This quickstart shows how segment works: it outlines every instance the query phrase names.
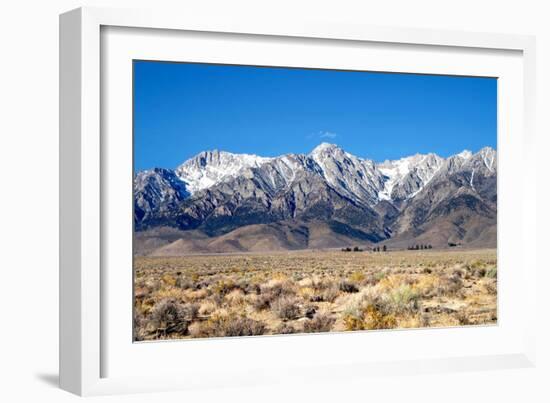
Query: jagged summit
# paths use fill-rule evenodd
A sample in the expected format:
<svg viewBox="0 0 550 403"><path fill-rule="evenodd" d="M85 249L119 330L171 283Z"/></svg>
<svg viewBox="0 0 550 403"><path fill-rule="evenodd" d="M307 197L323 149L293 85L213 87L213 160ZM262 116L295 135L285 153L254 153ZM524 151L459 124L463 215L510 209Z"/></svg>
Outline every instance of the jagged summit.
<svg viewBox="0 0 550 403"><path fill-rule="evenodd" d="M490 147L485 147L475 154L467 149L446 159L432 153L412 155L395 160L389 160L379 163L352 155L336 144L322 142L308 154L287 154L277 157L263 157L251 154L239 154L217 150L204 151L187 160L173 171L174 176L182 182L177 184L178 189L185 188L185 194L190 195L209 188L242 174L249 169L258 169L267 164L271 165L265 169L271 174L281 178L263 178L274 183L284 183L285 187L295 178L299 177L305 172L319 174L336 191L353 200L373 205L382 200L391 201L400 201L411 197L418 193L434 176L441 169L451 172L468 163L476 165L474 161L477 157L490 172L496 163L496 151ZM168 170L157 168L148 173L155 172L162 177ZM157 190L157 194L163 194L164 190ZM173 177L166 183L174 183Z"/></svg>
<svg viewBox="0 0 550 403"><path fill-rule="evenodd" d="M216 150L202 152L186 161L175 170L175 174L186 184L186 188L192 193L205 189L219 183L225 179L235 175L244 168L251 167L257 167L271 159L249 154L236 154L228 152Z"/></svg>
<svg viewBox="0 0 550 403"><path fill-rule="evenodd" d="M323 153L343 152L343 149L339 146L335 144L326 142L322 142L317 146L310 152L310 155L317 155Z"/></svg>
<svg viewBox="0 0 550 403"><path fill-rule="evenodd" d="M461 152L457 154L455 155L463 159L468 159L473 155L471 151L466 149Z"/></svg>

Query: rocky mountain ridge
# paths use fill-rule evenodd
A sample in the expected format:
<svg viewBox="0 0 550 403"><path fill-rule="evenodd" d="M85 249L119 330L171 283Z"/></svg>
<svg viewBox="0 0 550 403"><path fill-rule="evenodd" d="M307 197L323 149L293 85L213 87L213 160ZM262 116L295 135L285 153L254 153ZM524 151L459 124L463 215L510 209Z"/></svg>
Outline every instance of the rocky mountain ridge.
<svg viewBox="0 0 550 403"><path fill-rule="evenodd" d="M251 225L271 225L275 223L287 223L293 228L302 225L308 229L314 221L316 228L329 228L332 233L326 237L343 240L341 236L372 243L383 241L407 242L424 237L435 238L436 243L444 244L450 240L459 240L471 238L471 242L496 243L496 229L488 235L478 227L482 225L496 228L496 191L497 157L495 149L486 147L476 153L467 151L445 158L433 154L417 155L380 163L350 154L334 144L322 143L308 154L290 154L268 158L251 155L214 151L203 152L185 162L175 170L155 169L138 172L134 180L134 225L139 232L161 227L170 227L182 231L199 231L210 238L225 235L237 229Z"/></svg>

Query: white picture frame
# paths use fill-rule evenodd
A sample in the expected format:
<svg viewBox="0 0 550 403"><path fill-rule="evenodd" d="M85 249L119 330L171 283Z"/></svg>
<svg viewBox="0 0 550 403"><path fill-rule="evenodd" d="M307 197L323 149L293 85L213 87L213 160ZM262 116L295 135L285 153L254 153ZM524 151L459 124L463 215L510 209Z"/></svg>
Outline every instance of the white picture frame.
<svg viewBox="0 0 550 403"><path fill-rule="evenodd" d="M126 305L113 302L113 290L126 281L127 275L116 276L108 269L112 258L105 230L113 237L124 224L117 221L112 207L125 193L115 194L112 182L124 179L127 168L116 168L110 161L110 151L128 149L123 136L110 135L114 127L126 133L128 120L110 121L110 107L120 112L128 111L128 81L120 79L128 60L138 56L180 60L174 46L184 33L192 33L194 38L215 34L218 45L238 37L244 49L236 45L226 54L219 53L208 59L220 62L232 57L231 52L252 64L262 53L247 51L247 37L257 44L268 40L273 46L298 40L301 49L314 43L336 52L350 44L362 52L361 46L395 46L396 52L388 57L395 71L473 75L502 71L504 96L514 95L513 103L500 102L499 111L499 201L507 188L502 177L510 179L514 174L505 164L529 160L535 151L534 121L535 61L535 39L529 36L357 26L315 21L226 20L222 21L141 10L81 8L60 16L60 383L62 388L80 395L123 393L226 386L241 386L278 382L295 382L295 375L300 373L300 380L322 381L326 377L345 379L384 373L390 375L448 371L528 367L535 363L535 323L533 318L518 319L521 312L534 312L537 265L533 255L527 253L527 237L512 251L501 251L500 246L510 241L500 228L514 228L523 233L536 234L535 200L526 191L506 199L511 202L499 207L499 266L502 259L522 268L501 280L499 267L499 326L475 329L437 329L417 331L367 332L305 336L248 338L165 343L147 343L137 351L131 341L131 332L125 336L116 324L125 322L123 310ZM317 359L313 347L334 351L340 344L349 357L348 349L368 338L379 345L386 343L402 344L406 334L419 347L416 356L397 349L391 355L367 358L359 354L346 360L328 355L321 360ZM131 357L138 354L141 360L158 360L164 369L157 374L136 370ZM506 312L514 310L506 302L514 285L522 297L521 307L507 319ZM417 65L406 67L402 53L410 50L424 53L424 59L416 58ZM461 344L462 348L428 350L426 346L439 339L451 344ZM199 358L211 363L216 354L219 360L231 361L231 367L220 365L215 372L199 362ZM489 352L481 341L474 349L472 339L495 339L504 340ZM192 371L168 360L184 350ZM525 189L535 188L533 176L517 178ZM438 67L430 67L436 57L431 51L449 54ZM292 352L292 359L278 360L283 349ZM116 84L101 75L118 74ZM474 64L488 55L486 67ZM264 368L253 358L264 355ZM121 60L111 66L104 57ZM387 65L380 64L381 71L392 71ZM342 54L341 63L353 63ZM320 63L311 53L312 66ZM274 63L266 54L264 64ZM501 212L517 212L514 218ZM107 41L105 33L115 35ZM142 37L131 42L141 32Z"/></svg>

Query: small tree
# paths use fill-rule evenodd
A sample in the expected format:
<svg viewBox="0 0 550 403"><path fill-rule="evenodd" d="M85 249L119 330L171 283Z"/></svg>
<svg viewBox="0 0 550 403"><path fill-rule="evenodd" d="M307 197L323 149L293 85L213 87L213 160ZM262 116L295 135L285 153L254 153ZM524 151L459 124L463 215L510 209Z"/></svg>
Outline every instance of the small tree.
<svg viewBox="0 0 550 403"><path fill-rule="evenodd" d="M383 251L386 252L387 250L387 246L385 245L383 245Z"/></svg>

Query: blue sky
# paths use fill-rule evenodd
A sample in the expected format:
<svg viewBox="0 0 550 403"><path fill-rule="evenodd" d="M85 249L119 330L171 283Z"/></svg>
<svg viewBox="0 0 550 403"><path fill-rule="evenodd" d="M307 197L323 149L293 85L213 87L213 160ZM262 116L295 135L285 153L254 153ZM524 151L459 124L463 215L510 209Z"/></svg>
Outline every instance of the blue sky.
<svg viewBox="0 0 550 403"><path fill-rule="evenodd" d="M497 101L497 79L422 75L258 67L134 61L134 162L136 171L155 167L174 168L200 151L217 149L238 153L251 153L263 156L273 156L289 153L308 153L321 142L335 143L354 155L379 161L398 158L417 153L434 152L444 157L468 149L476 151L484 146L496 147Z"/></svg>

